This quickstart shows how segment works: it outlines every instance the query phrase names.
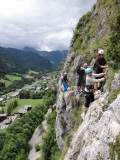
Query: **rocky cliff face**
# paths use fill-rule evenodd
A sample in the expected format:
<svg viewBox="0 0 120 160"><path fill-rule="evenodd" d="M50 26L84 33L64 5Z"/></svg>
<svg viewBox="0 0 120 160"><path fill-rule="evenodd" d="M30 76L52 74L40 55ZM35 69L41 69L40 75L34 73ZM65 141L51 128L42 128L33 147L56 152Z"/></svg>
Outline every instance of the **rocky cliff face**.
<svg viewBox="0 0 120 160"><path fill-rule="evenodd" d="M112 142L115 143L115 139L116 137L120 132L120 93L117 97L114 101L114 102L109 105L108 103L110 99L110 94L107 90L104 94L102 94L100 98L92 103L87 113L83 122L80 126L78 130L75 134L73 138L64 160L74 160L74 159L78 160L82 160L86 159L91 160L96 160L101 158L105 160L111 160L110 153L110 149L109 145L111 141ZM117 88L119 87L120 77L120 73L117 73L115 76L113 81L111 87ZM115 159L117 160L118 159L117 154L116 153ZM117 81L117 83L114 82Z"/></svg>
<svg viewBox="0 0 120 160"><path fill-rule="evenodd" d="M75 84L76 78L76 68L84 64L82 63L88 62L90 66L93 66L97 54L98 48L102 47L105 51L109 45L110 36L112 32L111 28L111 24L115 15L115 8L120 4L118 0L110 0L106 1L102 0L98 0L94 6L91 12L89 12L80 19L73 34L73 37L71 41L70 46L69 52L64 66L63 72L67 72L69 81L69 88L67 92L63 94L61 91L61 85L59 82L58 96L56 109L57 113L56 122L56 137L58 145L60 149L64 150L65 142L65 138L74 128L74 123L73 112L75 108L81 108L83 104L82 101L83 101L80 95L76 93L76 88ZM85 119L79 127L77 132L74 135L69 148L65 156L64 160L90 160L105 159L103 160L111 159L109 152L110 148L108 143L112 142L114 143L116 136L120 131L120 118L119 120L120 112L120 97L119 93L117 97L110 105L111 99L111 91L118 90L120 83L120 72L116 72L115 76L111 76L110 80L106 81L106 84L104 88L104 92L91 104L85 117ZM117 153L116 158L117 160Z"/></svg>
<svg viewBox="0 0 120 160"><path fill-rule="evenodd" d="M77 160L84 160L85 158L91 160L96 160L100 158L101 157L106 160L108 159L111 160L110 156L109 155L109 149L110 151L109 144L110 142L114 142L117 135L120 131L120 116L119 118L120 112L120 95L118 95L117 99L108 107L106 111L104 109L105 104L103 103L107 103L108 99L106 99L106 97L109 98L109 93L107 92L103 95L91 105L85 117L85 119L83 123L80 126L78 130L74 136L70 146L64 160L74 160L74 159L77 154Z"/></svg>
<svg viewBox="0 0 120 160"><path fill-rule="evenodd" d="M74 31L73 32L73 37L70 43L70 46L68 54L64 67L63 72L67 72L68 73L70 82L71 82L75 81L75 77L76 71L77 66L81 66L86 61L90 62L93 58L97 56L98 47L99 48L107 49L105 48L109 45L109 41L111 33L112 33L111 26L112 25L115 14L115 8L118 4L119 6L119 0L108 0L108 2L103 0L97 0L97 3L93 6L92 10L82 17L80 19Z"/></svg>
<svg viewBox="0 0 120 160"><path fill-rule="evenodd" d="M73 118L72 112L73 110L73 106L71 101L71 97L74 96L74 92L72 91L68 91L70 92L66 92L63 96L63 93L60 94L59 97L57 101L57 108L56 106L57 110L56 125L56 135L59 147L62 149L64 146L64 139L66 134L74 127Z"/></svg>

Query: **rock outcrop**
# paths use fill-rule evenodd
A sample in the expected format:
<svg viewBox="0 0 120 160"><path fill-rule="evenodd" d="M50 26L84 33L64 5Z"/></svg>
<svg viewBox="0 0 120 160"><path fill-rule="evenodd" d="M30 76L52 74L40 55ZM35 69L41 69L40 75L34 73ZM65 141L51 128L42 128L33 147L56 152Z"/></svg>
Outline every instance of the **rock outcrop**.
<svg viewBox="0 0 120 160"><path fill-rule="evenodd" d="M62 149L64 148L64 139L65 137L68 133L74 126L72 111L73 111L74 107L72 103L72 100L74 97L75 96L73 91L69 91L64 93L60 93L59 97L57 101L56 109L57 113L56 122L56 137L59 148Z"/></svg>
<svg viewBox="0 0 120 160"><path fill-rule="evenodd" d="M115 90L118 89L119 85L120 87L120 70L119 73L116 73L112 82L111 86L111 90Z"/></svg>
<svg viewBox="0 0 120 160"><path fill-rule="evenodd" d="M35 145L41 142L42 141L42 137L40 133L41 133L39 127L37 127L34 132L34 133L31 138L29 142L29 143L31 147L31 149L28 156L28 160L35 160L41 156L41 153L40 152L36 152Z"/></svg>
<svg viewBox="0 0 120 160"><path fill-rule="evenodd" d="M101 0L97 0L97 2L94 6L91 12L88 12L85 16L81 17L73 33L73 37L71 41L68 55L62 72L67 72L69 83L69 90L64 94L59 91L62 91L61 87L61 83L59 81L58 88L58 96L56 108L57 113L56 124L56 135L57 143L60 149L64 150L64 143L65 137L74 129L73 110L77 107L81 107L81 98L76 92L76 88L75 84L76 78L76 71L78 66L82 66L86 61L90 67L93 67L96 58L98 54L98 49L101 48L106 49L110 41L110 37L112 33L112 26L113 20L117 14L116 9L120 4L118 0L108 1ZM119 117L120 113L120 103L119 105L120 98L119 94L117 98L113 103L109 105L110 94L107 90L106 92L107 86L106 83L103 88L103 93L93 102L89 108L84 120L80 126L78 130L73 137L72 141L66 155L65 156L64 160L97 160L99 159L110 160L109 151L109 143L114 141L116 136L120 131L120 121ZM120 72L116 73L114 79L109 81L109 90L113 91L117 89L120 85Z"/></svg>
<svg viewBox="0 0 120 160"><path fill-rule="evenodd" d="M109 144L110 142L114 142L115 140L116 135L119 134L120 130L120 102L120 96L119 94L117 98L106 110L106 106L108 102L109 98L109 94L107 91L106 93L93 103L91 105L85 117L85 119L81 125L80 126L77 132L74 136L64 160L74 160L76 157L76 160L86 160L84 159L92 160L96 160L100 158L106 160L111 160L109 156Z"/></svg>

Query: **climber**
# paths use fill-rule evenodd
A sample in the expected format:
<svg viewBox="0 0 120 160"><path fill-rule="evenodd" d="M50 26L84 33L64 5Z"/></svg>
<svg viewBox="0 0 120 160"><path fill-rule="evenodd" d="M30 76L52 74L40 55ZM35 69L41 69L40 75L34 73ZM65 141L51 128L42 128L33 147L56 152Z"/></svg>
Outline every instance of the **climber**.
<svg viewBox="0 0 120 160"><path fill-rule="evenodd" d="M109 68L109 66L105 64L107 63L104 57L104 50L103 49L99 49L98 52L99 55L98 56L94 64L93 71L94 69L94 73L98 74L103 73L103 69L105 68ZM97 91L101 89L102 81L101 83L97 84L99 83L95 83L95 92L96 90L95 94L99 93L101 91ZM102 78L103 76L99 77L100 78L97 77L96 79Z"/></svg>
<svg viewBox="0 0 120 160"><path fill-rule="evenodd" d="M66 71L63 75L63 78L62 83L64 87L63 93L67 91L67 85L68 79L67 78L67 74Z"/></svg>
<svg viewBox="0 0 120 160"><path fill-rule="evenodd" d="M87 62L86 64L85 62L82 67L78 67L77 70L77 82L76 80L77 89L78 93L83 93L84 87L85 78L84 80L85 74L85 70L88 66ZM81 90L78 89L81 88Z"/></svg>
<svg viewBox="0 0 120 160"><path fill-rule="evenodd" d="M89 107L91 101L92 103L94 100L94 84L100 82L104 81L108 76L107 77L105 73L96 74L92 73L92 69L91 68L87 68L85 71L86 75L86 79L85 92L85 106L83 108L83 114L82 112L81 116L84 120L85 114L86 112L88 107ZM97 77L102 77L100 76L105 76L105 77L98 79L94 78Z"/></svg>

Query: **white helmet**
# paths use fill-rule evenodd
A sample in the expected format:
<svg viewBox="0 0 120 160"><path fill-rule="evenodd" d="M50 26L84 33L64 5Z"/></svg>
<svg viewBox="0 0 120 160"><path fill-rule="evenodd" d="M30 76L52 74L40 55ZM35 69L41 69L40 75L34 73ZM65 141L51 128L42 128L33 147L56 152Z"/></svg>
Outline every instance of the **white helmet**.
<svg viewBox="0 0 120 160"><path fill-rule="evenodd" d="M98 50L98 54L104 54L104 50L103 49L99 49L101 50Z"/></svg>
<svg viewBox="0 0 120 160"><path fill-rule="evenodd" d="M82 65L87 67L88 65L89 64L85 63Z"/></svg>
<svg viewBox="0 0 120 160"><path fill-rule="evenodd" d="M64 71L64 75L67 75L66 71L65 73Z"/></svg>

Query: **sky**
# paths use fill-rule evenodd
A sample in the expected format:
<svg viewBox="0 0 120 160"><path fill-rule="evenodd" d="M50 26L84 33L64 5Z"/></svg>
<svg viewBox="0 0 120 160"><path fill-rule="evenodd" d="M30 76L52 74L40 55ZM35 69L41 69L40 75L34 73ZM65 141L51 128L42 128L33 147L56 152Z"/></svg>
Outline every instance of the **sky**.
<svg viewBox="0 0 120 160"><path fill-rule="evenodd" d="M13 48L23 49L26 45L37 50L42 51L64 50L68 49L73 35L73 31L81 16L91 9L96 0L0 0L0 46L8 48L8 47Z"/></svg>

